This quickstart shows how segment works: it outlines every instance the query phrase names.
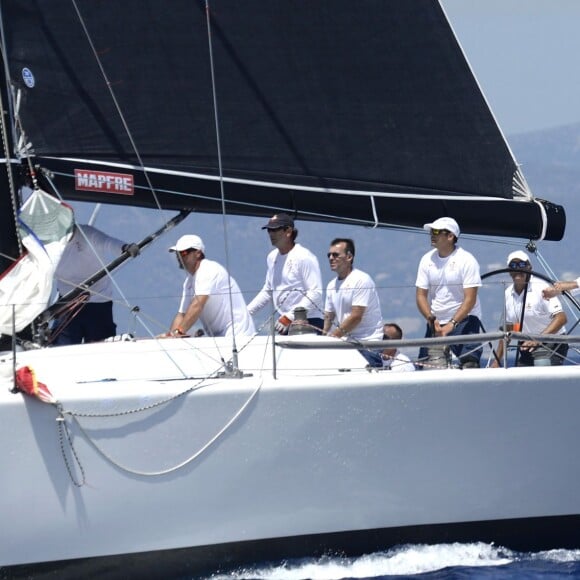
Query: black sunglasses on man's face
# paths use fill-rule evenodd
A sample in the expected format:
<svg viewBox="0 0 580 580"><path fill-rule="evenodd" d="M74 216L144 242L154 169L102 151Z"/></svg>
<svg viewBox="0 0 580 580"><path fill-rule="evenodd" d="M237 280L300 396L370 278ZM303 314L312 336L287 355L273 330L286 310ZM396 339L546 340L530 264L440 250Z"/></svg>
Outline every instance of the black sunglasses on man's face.
<svg viewBox="0 0 580 580"><path fill-rule="evenodd" d="M527 269L529 265L527 261L513 261L509 263L508 267L511 269Z"/></svg>

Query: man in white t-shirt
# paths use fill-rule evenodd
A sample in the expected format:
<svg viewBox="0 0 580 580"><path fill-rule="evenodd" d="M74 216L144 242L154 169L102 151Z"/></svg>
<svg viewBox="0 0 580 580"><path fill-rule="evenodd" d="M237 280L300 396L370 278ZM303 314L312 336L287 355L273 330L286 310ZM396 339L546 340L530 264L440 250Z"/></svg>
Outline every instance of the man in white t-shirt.
<svg viewBox="0 0 580 580"><path fill-rule="evenodd" d="M424 225L424 229L429 231L432 249L423 256L419 264L416 283L416 302L419 311L427 321L426 337L439 336L476 334L480 332L481 309L477 293L481 283L479 264L474 256L457 245L460 229L456 221L450 217L443 217ZM461 362L464 368L478 368L481 356L481 343L451 345L451 349ZM426 354L423 348L419 356L421 360Z"/></svg>
<svg viewBox="0 0 580 580"><path fill-rule="evenodd" d="M185 336L187 332L198 320L202 323L205 333L210 336L250 336L255 334L254 324L247 310L247 306L237 283L219 263L205 258L205 245L198 235L184 235L168 250L175 253L180 267L186 270L188 275L184 282L180 306L167 335L176 337Z"/></svg>
<svg viewBox="0 0 580 580"><path fill-rule="evenodd" d="M507 324L519 326L523 318L522 332L532 334L566 334L565 325L568 319L557 296L546 300L543 294L549 287L548 283L531 275L532 267L530 258L526 252L519 250L510 253L507 259L507 263L513 283L505 291L505 320ZM525 340L518 344L517 366L550 365L554 366L561 365L567 356L568 344L541 343L534 340ZM504 348L504 343L500 340L496 353L498 358L491 363L493 367L499 366L503 356Z"/></svg>
<svg viewBox="0 0 580 580"><path fill-rule="evenodd" d="M382 351L383 368L388 369L394 372L406 372L415 371L416 369L414 365L411 361L408 356L400 352L395 348L387 348ZM397 324L393 322L385 323L383 327L383 340L399 340L403 338L403 333L401 327Z"/></svg>
<svg viewBox="0 0 580 580"><path fill-rule="evenodd" d="M306 309L306 315L309 325L322 330L322 282L319 264L315 255L296 241L298 231L295 227L293 219L285 212L273 216L262 229L266 229L271 243L275 248L267 256L267 271L264 286L247 307L252 316L265 306L273 304L277 319L275 325L278 334L287 334L290 325L294 320L294 310L300 307Z"/></svg>
<svg viewBox="0 0 580 580"><path fill-rule="evenodd" d="M327 287L324 318L324 332L330 336L341 337L345 336L358 340L382 340L382 317L380 303L375 284L369 275L353 266L355 247L352 239L344 238L336 238L331 242L328 256L331 270L337 274L336 278L330 281ZM382 366L382 360L379 353L370 351L360 351L372 366Z"/></svg>

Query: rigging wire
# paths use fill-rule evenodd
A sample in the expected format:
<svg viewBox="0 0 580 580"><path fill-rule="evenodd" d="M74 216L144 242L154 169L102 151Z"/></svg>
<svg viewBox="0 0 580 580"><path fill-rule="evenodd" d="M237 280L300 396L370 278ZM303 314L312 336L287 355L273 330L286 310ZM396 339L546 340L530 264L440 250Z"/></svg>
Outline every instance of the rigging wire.
<svg viewBox="0 0 580 580"><path fill-rule="evenodd" d="M0 110L1 124L0 129L3 149L5 154L5 161L9 187L11 204L16 232L16 239L18 246L19 255L22 255L23 251L22 242L18 227L15 226L18 224L18 198L15 185L14 178L12 171L12 162L11 158L12 154L10 150L9 141L6 123L6 117L3 96L0 90Z"/></svg>
<svg viewBox="0 0 580 580"><path fill-rule="evenodd" d="M224 244L226 268L228 279L228 293L232 331L232 342L233 370L235 373L238 369L236 338L234 323L233 301L230 268L227 218L225 200L225 193L223 169L220 135L220 128L219 113L217 99L217 90L213 54L212 33L209 0L205 0L205 8L206 18L211 79L215 129L219 179L222 214L222 219L224 234Z"/></svg>
<svg viewBox="0 0 580 580"><path fill-rule="evenodd" d="M82 228L78 227L78 229L88 245L95 255L102 268L107 271L107 274L115 288L119 294L125 306L129 308L134 312L134 308L130 303L115 279L111 272L107 270L107 265L103 261L101 257L85 234ZM135 317L151 338L156 336L146 323L140 314L135 312ZM58 189L52 180L49 175L45 175L47 182L51 187L55 197L62 202L63 199ZM165 349L162 349L173 365L185 376L185 374L179 365ZM87 289L87 293L92 294L96 294L94 288L92 289Z"/></svg>
<svg viewBox="0 0 580 580"><path fill-rule="evenodd" d="M127 121L114 91L113 86L109 79L84 19L78 6L76 0L70 0L80 24L108 90L135 155L139 166L156 205L158 209L162 209L149 175ZM127 306L131 306L130 304L110 272L107 274ZM45 175L57 197L62 201L62 198L55 185L49 177ZM35 177L34 168L31 166L29 157L27 156L32 177L35 182ZM87 240L97 257L104 269L105 265L96 251ZM144 322L138 317L144 328L153 336L153 334ZM98 210L98 205L91 219L93 222ZM86 239L84 232L80 231ZM23 127L20 128L23 134Z"/></svg>
<svg viewBox="0 0 580 580"><path fill-rule="evenodd" d="M102 206L101 202L95 206L95 207L88 222L88 225L93 226L96 220Z"/></svg>
<svg viewBox="0 0 580 580"><path fill-rule="evenodd" d="M77 224L77 229L80 233L89 247L96 257L102 269L106 270L108 276L121 297L125 303L125 306L132 307L122 290L117 283L111 272L107 270L107 266L95 248L86 235L81 226ZM60 193L50 177L49 176L45 176L53 191L56 197L62 202L64 201ZM89 288L88 293L94 293Z"/></svg>
<svg viewBox="0 0 580 580"><path fill-rule="evenodd" d="M14 119L14 115L10 114L13 103L8 95L8 102L4 104L3 96L0 91L0 101L1 129L3 146L5 153L7 174L8 178L12 209L14 218L14 224L18 224L17 215L19 204L12 170L11 159L13 153L10 149L9 144L8 130L6 120L5 107L7 108L6 112L10 115L9 118ZM2 65L4 68L4 76L7 81L7 87L11 86L11 81L8 63L6 46L5 45L4 20L0 17L0 27L2 46ZM16 239L18 246L19 255L23 254L23 247L18 227L15 226L16 232ZM12 132L14 136L14 127L12 127Z"/></svg>
<svg viewBox="0 0 580 580"><path fill-rule="evenodd" d="M149 189L154 199L158 209L162 209L155 190L151 181L147 170L145 166L138 148L128 124L106 72L87 27L76 1L77 0L70 0L73 6L86 37L89 45L93 53L95 60L102 75L127 136L130 142Z"/></svg>
<svg viewBox="0 0 580 580"><path fill-rule="evenodd" d="M540 264L551 280L557 280L558 277L550 266L547 261L540 252L536 248L535 254ZM569 332L571 332L577 325L580 320L580 315L578 309L572 308L568 301L563 301L568 307L569 312L574 316L576 322L572 327Z"/></svg>

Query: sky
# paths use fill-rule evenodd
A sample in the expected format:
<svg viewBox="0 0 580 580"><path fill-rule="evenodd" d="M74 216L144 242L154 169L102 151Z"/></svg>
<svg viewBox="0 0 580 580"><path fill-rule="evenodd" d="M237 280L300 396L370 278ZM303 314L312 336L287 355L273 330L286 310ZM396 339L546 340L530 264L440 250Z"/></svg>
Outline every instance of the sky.
<svg viewBox="0 0 580 580"><path fill-rule="evenodd" d="M580 20L580 0L440 0L501 127L506 136L580 122L580 75L578 65L580 50L580 35L578 31Z"/></svg>

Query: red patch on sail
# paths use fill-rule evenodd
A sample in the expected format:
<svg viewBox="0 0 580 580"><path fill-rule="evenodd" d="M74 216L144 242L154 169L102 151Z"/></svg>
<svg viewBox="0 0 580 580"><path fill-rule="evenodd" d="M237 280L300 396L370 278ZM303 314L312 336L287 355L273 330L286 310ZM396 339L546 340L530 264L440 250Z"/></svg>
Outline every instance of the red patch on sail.
<svg viewBox="0 0 580 580"><path fill-rule="evenodd" d="M134 184L133 175L117 173L96 171L92 170L75 169L75 190L118 194L123 195L134 195Z"/></svg>

